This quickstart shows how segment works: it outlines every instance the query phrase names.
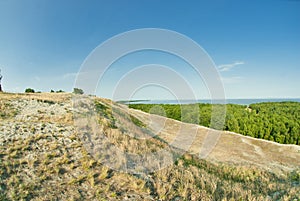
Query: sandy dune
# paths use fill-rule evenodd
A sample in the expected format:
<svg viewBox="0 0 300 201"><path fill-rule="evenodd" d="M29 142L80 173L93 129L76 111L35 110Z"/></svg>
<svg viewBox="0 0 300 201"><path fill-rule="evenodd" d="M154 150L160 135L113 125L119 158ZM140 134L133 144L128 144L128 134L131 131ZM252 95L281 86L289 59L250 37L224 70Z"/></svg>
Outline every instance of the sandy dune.
<svg viewBox="0 0 300 201"><path fill-rule="evenodd" d="M231 132L223 131L218 131L201 126L184 123L174 120L132 109L128 109L130 113L147 123L148 127L154 131L159 137L172 144L172 145L185 150L198 156L214 162L223 162L244 165L254 165L275 172L280 172L285 170L289 171L300 167L300 146L294 145L286 145L254 138Z"/></svg>

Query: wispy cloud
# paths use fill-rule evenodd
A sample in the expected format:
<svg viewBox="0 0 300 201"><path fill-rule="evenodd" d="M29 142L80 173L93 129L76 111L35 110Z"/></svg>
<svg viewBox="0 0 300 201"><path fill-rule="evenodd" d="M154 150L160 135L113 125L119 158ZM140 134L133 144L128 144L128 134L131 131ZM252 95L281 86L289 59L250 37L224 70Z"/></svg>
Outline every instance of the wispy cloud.
<svg viewBox="0 0 300 201"><path fill-rule="evenodd" d="M228 71L236 66L246 64L242 61L236 61L236 62L229 64L223 64L218 66L218 68L220 72L227 71Z"/></svg>

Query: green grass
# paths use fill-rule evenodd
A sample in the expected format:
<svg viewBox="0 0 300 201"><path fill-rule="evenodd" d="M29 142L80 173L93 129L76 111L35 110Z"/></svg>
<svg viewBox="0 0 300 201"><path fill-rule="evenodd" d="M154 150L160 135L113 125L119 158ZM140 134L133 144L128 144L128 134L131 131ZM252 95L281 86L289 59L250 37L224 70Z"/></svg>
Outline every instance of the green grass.
<svg viewBox="0 0 300 201"><path fill-rule="evenodd" d="M146 124L145 124L137 118L132 115L130 115L130 118L133 123L137 126L143 128L147 127L146 126Z"/></svg>
<svg viewBox="0 0 300 201"><path fill-rule="evenodd" d="M108 122L107 126L111 128L117 128L116 123L116 119L113 117L112 112L112 108L107 106L102 103L98 102L100 101L96 101L94 102L96 110L100 117L103 118L103 117L107 119L108 121Z"/></svg>

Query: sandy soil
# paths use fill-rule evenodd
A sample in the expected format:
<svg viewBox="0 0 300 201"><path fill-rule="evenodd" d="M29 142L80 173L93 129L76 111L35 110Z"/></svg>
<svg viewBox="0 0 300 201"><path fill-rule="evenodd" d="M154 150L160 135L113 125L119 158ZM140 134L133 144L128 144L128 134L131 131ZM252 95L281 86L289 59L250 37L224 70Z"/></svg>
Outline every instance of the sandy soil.
<svg viewBox="0 0 300 201"><path fill-rule="evenodd" d="M161 138L175 146L213 162L219 162L232 163L242 165L247 165L260 167L279 174L282 171L289 171L300 167L300 146L294 145L287 145L254 138L231 132L223 131L218 131L205 127L181 122L156 115L145 113L139 110L129 109L130 112L147 123L148 126Z"/></svg>

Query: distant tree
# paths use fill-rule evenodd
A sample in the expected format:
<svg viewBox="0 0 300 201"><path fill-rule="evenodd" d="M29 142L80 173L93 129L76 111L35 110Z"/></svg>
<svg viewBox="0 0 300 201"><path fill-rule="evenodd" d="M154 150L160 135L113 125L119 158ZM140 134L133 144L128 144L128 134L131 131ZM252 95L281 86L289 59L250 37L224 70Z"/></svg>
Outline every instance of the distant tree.
<svg viewBox="0 0 300 201"><path fill-rule="evenodd" d="M49 92L54 93L55 91L51 89L51 91Z"/></svg>
<svg viewBox="0 0 300 201"><path fill-rule="evenodd" d="M28 89L25 89L25 93L35 93L34 89L30 88L26 88Z"/></svg>
<svg viewBox="0 0 300 201"><path fill-rule="evenodd" d="M56 91L56 93L63 93L65 91L61 90L57 90L59 91Z"/></svg>
<svg viewBox="0 0 300 201"><path fill-rule="evenodd" d="M84 94L84 91L83 90L78 88L74 88L73 91L74 94Z"/></svg>

